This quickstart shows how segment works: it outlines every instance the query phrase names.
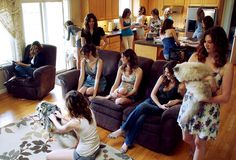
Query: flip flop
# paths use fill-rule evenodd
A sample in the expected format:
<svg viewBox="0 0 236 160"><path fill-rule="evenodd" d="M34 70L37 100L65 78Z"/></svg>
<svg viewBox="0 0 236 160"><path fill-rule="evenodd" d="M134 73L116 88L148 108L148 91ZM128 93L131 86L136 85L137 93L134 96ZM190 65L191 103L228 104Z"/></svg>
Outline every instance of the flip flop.
<svg viewBox="0 0 236 160"><path fill-rule="evenodd" d="M111 132L108 136L108 138L112 139L116 139L118 136L111 135L113 134Z"/></svg>
<svg viewBox="0 0 236 160"><path fill-rule="evenodd" d="M126 150L121 147L120 150L121 153L125 154L128 150L128 147Z"/></svg>

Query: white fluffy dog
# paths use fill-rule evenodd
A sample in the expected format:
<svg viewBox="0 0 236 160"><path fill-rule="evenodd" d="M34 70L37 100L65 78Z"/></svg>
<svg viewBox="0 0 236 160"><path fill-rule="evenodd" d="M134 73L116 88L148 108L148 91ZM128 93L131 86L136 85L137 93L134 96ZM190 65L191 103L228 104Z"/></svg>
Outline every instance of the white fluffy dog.
<svg viewBox="0 0 236 160"><path fill-rule="evenodd" d="M199 109L199 102L203 100L209 99L212 95L212 90L211 85L208 81L203 78L205 78L212 75L212 71L208 66L203 63L197 62L184 62L184 63L176 65L173 70L174 70L174 74L179 81L181 82L185 82L187 91L191 91L193 95L192 99L192 103L189 103L187 108L180 120L180 123L185 124L192 118L194 114L196 114ZM184 103L184 100L182 105L185 105L185 101Z"/></svg>

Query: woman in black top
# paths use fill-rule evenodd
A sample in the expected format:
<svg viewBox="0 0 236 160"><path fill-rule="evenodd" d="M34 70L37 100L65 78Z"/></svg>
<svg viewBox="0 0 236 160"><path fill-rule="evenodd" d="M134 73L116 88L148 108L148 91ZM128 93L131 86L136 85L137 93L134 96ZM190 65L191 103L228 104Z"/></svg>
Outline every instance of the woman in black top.
<svg viewBox="0 0 236 160"><path fill-rule="evenodd" d="M28 78L32 77L33 73L35 69L40 67L44 65L45 65L45 61L42 53L41 52L43 47L42 46L38 41L34 41L31 45L29 53L26 53L22 62L20 61L15 62L16 67L15 65L16 75L18 77Z"/></svg>
<svg viewBox="0 0 236 160"><path fill-rule="evenodd" d="M130 147L133 143L135 138L138 132L142 126L145 120L145 117L151 114L161 114L166 110L170 108L170 107L182 102L182 97L179 92L179 83L176 79L173 72L173 68L175 67L176 63L175 61L170 61L164 66L163 71L164 72L162 76L160 76L155 85L151 93L151 97L147 99L143 102L138 105L129 115L127 119L119 129L111 133L108 137L113 138L119 137L122 133L126 133L125 141L121 148L121 152L127 152L129 146Z"/></svg>
<svg viewBox="0 0 236 160"><path fill-rule="evenodd" d="M96 16L92 13L89 13L85 18L85 20L84 25L85 23L85 28L82 29L81 38L82 46L84 46L84 44L91 44L95 45L97 49L103 49L107 46L108 42L104 31L103 28L99 27L98 26L97 20ZM100 44L100 40L103 39L104 42L101 46Z"/></svg>

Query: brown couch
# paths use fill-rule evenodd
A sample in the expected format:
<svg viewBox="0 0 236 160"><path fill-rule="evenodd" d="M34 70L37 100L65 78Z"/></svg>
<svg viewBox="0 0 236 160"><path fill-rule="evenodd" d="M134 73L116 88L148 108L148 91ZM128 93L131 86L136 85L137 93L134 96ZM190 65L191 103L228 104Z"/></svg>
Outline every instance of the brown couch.
<svg viewBox="0 0 236 160"><path fill-rule="evenodd" d="M112 131L117 130L126 119L128 115L134 108L136 106L146 98L150 96L151 91L153 88L158 78L163 72L163 67L166 61L158 61L154 62L150 59L142 57L138 57L138 61L139 65L143 70L143 77L138 93L136 97L136 102L132 104L126 106L116 105L113 101L107 100L101 100L96 98L91 101L91 106L94 112L98 126L106 129ZM181 131L176 121L179 110L179 106L175 106L164 112L161 116L149 116L145 121L144 125L139 134L137 138L136 142L152 150L166 154L171 154L177 144L181 139ZM108 94L110 89L114 82L116 73L118 68L119 61L119 57L117 57L116 52L110 51L99 51L99 55L104 61L104 71L108 75L112 75L112 78L109 80L107 89L106 94ZM74 70L67 73L59 76L58 77L62 85L62 89L64 94L72 89L76 89L78 82L79 72ZM76 72L76 74L71 74L70 72ZM110 73L114 72L115 74Z"/></svg>
<svg viewBox="0 0 236 160"><path fill-rule="evenodd" d="M16 97L30 99L39 99L39 100L46 96L54 87L55 83L56 69L55 70L56 60L56 47L51 45L43 44L43 49L41 54L44 54L45 61L45 65L34 70L32 78L24 78L14 77L14 71L15 65L8 66L4 69L7 80L4 84L6 86L8 93L9 93ZM25 54L29 54L30 45L28 45L25 49Z"/></svg>

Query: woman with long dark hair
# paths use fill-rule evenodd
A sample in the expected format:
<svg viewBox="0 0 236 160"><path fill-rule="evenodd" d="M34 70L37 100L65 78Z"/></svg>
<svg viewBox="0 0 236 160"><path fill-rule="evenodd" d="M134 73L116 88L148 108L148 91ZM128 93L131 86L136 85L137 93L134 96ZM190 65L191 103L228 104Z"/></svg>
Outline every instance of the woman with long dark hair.
<svg viewBox="0 0 236 160"><path fill-rule="evenodd" d="M142 70L139 66L138 68L137 56L135 52L131 49L127 50L121 54L121 58L122 64L119 68L117 74L116 79L112 87L109 95L105 97L99 97L101 98L110 99L114 100L116 104L124 105L132 102L135 100L135 96L137 92L141 82L142 78Z"/></svg>
<svg viewBox="0 0 236 160"><path fill-rule="evenodd" d="M102 59L98 57L96 52L96 48L94 45L90 44L86 44L82 47L81 51L81 55L82 53L84 57L81 61L80 68L80 75L78 83L78 88L77 90L84 95L91 96L89 99L94 98L97 94L98 93L104 91L104 90L106 86L106 80L104 76L102 76L103 64L103 63Z"/></svg>
<svg viewBox="0 0 236 160"><path fill-rule="evenodd" d="M126 133L125 140L124 144L122 145L121 150L122 152L126 152L130 146L132 146L135 139L137 135L145 120L145 117L152 114L161 114L172 106L182 102L182 96L179 94L178 89L179 83L176 79L173 72L173 69L177 63L176 61L169 61L163 68L163 75L159 77L151 93L151 97L147 99L138 105L129 115L127 119L119 129L111 133L108 137L113 138L115 138L121 135L121 134L125 132Z"/></svg>
<svg viewBox="0 0 236 160"><path fill-rule="evenodd" d="M180 60L184 58L184 53L180 54L178 54L180 43L177 36L176 32L173 26L173 20L166 18L168 19L165 19L161 29L161 33L160 36L162 40L164 48L163 51L164 58L167 60Z"/></svg>
<svg viewBox="0 0 236 160"><path fill-rule="evenodd" d="M223 28L218 26L209 29L205 32L203 37L200 42L197 52L192 55L189 60L191 62L200 62L206 64L214 73L212 77L207 77L206 80L210 80L216 83L217 91L212 94L213 96L212 98L204 100L200 107L199 111L185 124L181 124L179 120L184 113L189 104L192 105L192 95L191 91L187 91L184 97L184 102L181 107L179 112L178 121L180 126L182 130L183 140L191 146L191 150L193 155L193 159L205 159L205 151L207 140L214 139L216 138L219 129L220 107L220 103L226 103L229 99L231 94L233 78L234 69L232 64L227 61L228 45L228 41L227 36Z"/></svg>
<svg viewBox="0 0 236 160"><path fill-rule="evenodd" d="M196 38L197 40L201 40L202 37L204 32L203 31L202 22L205 16L205 14L203 10L203 8L199 7L201 8L198 8L196 16L196 18L197 24L196 22L197 27L193 34L192 38Z"/></svg>
<svg viewBox="0 0 236 160"><path fill-rule="evenodd" d="M72 131L76 133L78 140L79 143L77 144L76 149L65 149L57 150L53 151L48 154L47 155L47 159L50 160L76 160L83 159L94 160L98 154L100 150L100 141L99 136L97 132L97 128L95 119L94 115L87 102L85 98L82 94L77 91L71 90L73 91L68 92L65 99L66 107L67 110L69 114L69 116L66 120L64 119L66 118L61 115L57 113L55 114L51 114L50 117L49 117L54 124L56 128L57 129L53 132L60 133L66 133ZM67 122L64 123L66 124L61 124L57 121L57 117L62 118Z"/></svg>
<svg viewBox="0 0 236 160"><path fill-rule="evenodd" d="M35 69L40 67L44 65L45 65L45 60L43 54L41 53L43 48L43 46L38 41L34 41L31 45L29 52L24 55L23 61L18 61L14 62L16 66L15 65L16 75L18 77L27 78L31 78Z"/></svg>
<svg viewBox="0 0 236 160"><path fill-rule="evenodd" d="M153 17L151 17L148 25L149 29L149 33L154 34L157 36L159 35L159 31L162 23L160 17L159 18L159 13L158 9L154 8L151 12L151 16Z"/></svg>
<svg viewBox="0 0 236 160"><path fill-rule="evenodd" d="M145 25L147 19L146 18L146 10L144 6L141 6L139 9L139 11L136 22L138 23L137 28L136 26L137 30L137 39L142 39L146 38L144 36L145 32L144 29L146 25L146 23Z"/></svg>
<svg viewBox="0 0 236 160"><path fill-rule="evenodd" d="M91 44L95 45L97 49L103 49L107 46L108 42L104 31L103 28L99 27L98 26L97 20L96 16L92 13L90 13L86 15L84 22L84 26L85 26L82 30L81 36L82 46L84 46L86 44ZM101 39L105 42L101 45L100 46L100 41Z"/></svg>
<svg viewBox="0 0 236 160"><path fill-rule="evenodd" d="M124 45L125 49L132 49L133 47L133 38L134 38L132 29L136 26L132 25L131 24L131 17L130 19L131 14L131 10L128 8L124 9L124 10L122 14L122 17L120 19L120 23L121 31L122 41Z"/></svg>

